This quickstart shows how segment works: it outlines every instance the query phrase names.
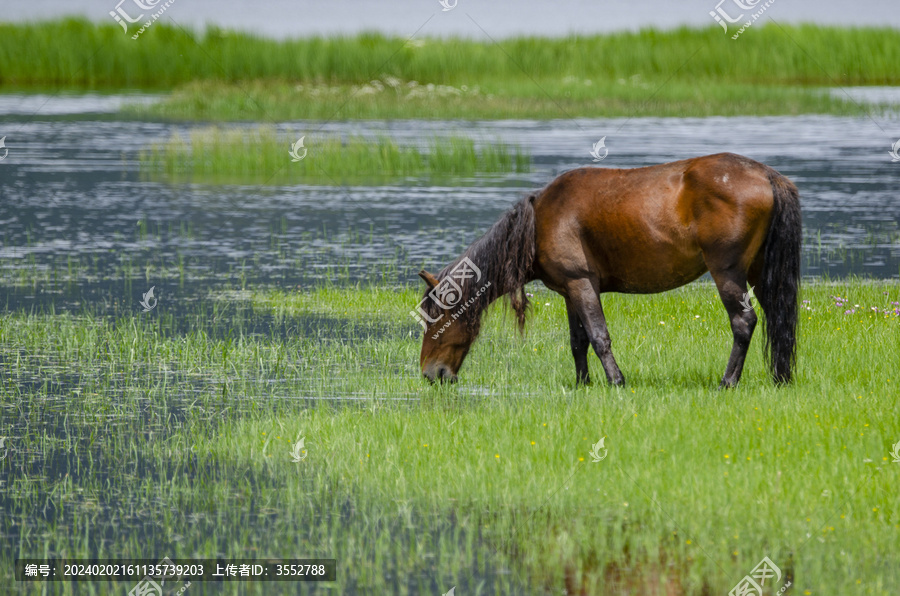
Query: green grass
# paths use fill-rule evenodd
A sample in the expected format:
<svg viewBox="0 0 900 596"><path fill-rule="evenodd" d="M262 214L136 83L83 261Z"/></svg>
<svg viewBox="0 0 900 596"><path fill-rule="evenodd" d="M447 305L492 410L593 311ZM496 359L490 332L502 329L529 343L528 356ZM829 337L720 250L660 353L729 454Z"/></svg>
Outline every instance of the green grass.
<svg viewBox="0 0 900 596"><path fill-rule="evenodd" d="M368 139L361 137L349 137L346 141L333 137L305 137L303 150L298 148L299 161L293 161L289 150L302 134L289 135L277 133L271 126L235 129L203 128L191 130L187 143L177 132L165 142L152 144L150 149L140 153L141 168L145 177L206 182L278 183L295 182L330 184L358 181L385 183L408 177L454 177L513 172L528 172L531 160L521 150L496 142L477 147L472 139L457 136L432 139L426 153L413 146L399 146L389 138Z"/></svg>
<svg viewBox="0 0 900 596"><path fill-rule="evenodd" d="M863 114L861 107L814 88L758 84L699 83L677 80L636 83L632 80L590 82L561 82L557 79L497 81L456 94L437 90L409 95L423 86L414 81L400 81L395 90L385 84L380 92L369 94L359 93L368 85L336 84L316 84L299 86L280 80L233 83L205 81L183 85L163 100L151 105L127 105L123 113L136 118L192 119L237 121L250 119L260 121L407 118L438 119L547 119L589 117L640 117L644 116L687 117L751 115L796 115L810 113Z"/></svg>
<svg viewBox="0 0 900 596"><path fill-rule="evenodd" d="M683 81L696 80L752 84L863 85L900 83L900 31L888 28L849 28L814 26L756 26L735 44L714 25L704 29L648 30L599 35L556 38L521 37L501 41L498 47L491 42L429 38L406 44L405 39L372 33L328 38L316 37L283 41L269 40L254 35L211 28L202 35L158 22L135 43L113 23L93 24L76 19L32 24L7 24L0 27L0 61L3 65L2 85L61 85L91 87L162 89L199 79L237 81L283 77L291 80L366 83L382 74L425 83L456 85L479 81L573 76L614 80L640 74L647 80L676 75Z"/></svg>
<svg viewBox="0 0 900 596"><path fill-rule="evenodd" d="M172 97L152 107L130 107L130 115L189 119L248 120L379 118L561 118L581 116L692 116L746 114L861 113L861 107L823 94L821 87L900 84L900 31L888 28L846 28L809 25L787 26L758 24L734 41L715 26L703 29L652 30L557 38L523 37L490 42L450 38L403 39L370 33L353 36L276 41L212 28L201 35L157 22L136 41L125 35L117 25L65 20L41 23L0 25L0 90L90 89L175 91Z"/></svg>
<svg viewBox="0 0 900 596"><path fill-rule="evenodd" d="M0 582L8 586L15 556L329 556L338 561L337 593L443 594L453 585L462 593L526 593L643 593L662 585L672 594L726 593L766 555L793 577L794 594L896 594L900 584L900 516L895 493L900 469L887 455L900 436L896 364L900 317L889 312L900 298L897 282L806 282L796 383L783 389L773 388L760 356L761 332L756 337L738 390L716 391L731 341L723 308L708 282L653 296L606 295L604 302L616 355L628 382L627 388L575 388L563 299L537 287L527 334L522 339L504 308L493 308L455 386L427 386L417 371L420 329L408 314L421 297L421 289L389 287L324 287L301 292L262 289L245 295L213 294L169 313L166 299L152 313L111 319L90 314L10 313L0 316L0 354L6 370L0 390L0 433L8 437L9 456L0 462L0 534ZM292 584L244 584L245 594L306 593ZM594 464L587 452L604 435L609 457ZM290 446L302 436L308 458L294 464ZM860 305L852 315L835 305L834 294ZM592 378L603 378L598 360L590 356ZM39 593L39 584L18 584L20 592ZM68 584L52 584L54 593L74 593ZM266 321L269 333L254 331L253 321Z"/></svg>

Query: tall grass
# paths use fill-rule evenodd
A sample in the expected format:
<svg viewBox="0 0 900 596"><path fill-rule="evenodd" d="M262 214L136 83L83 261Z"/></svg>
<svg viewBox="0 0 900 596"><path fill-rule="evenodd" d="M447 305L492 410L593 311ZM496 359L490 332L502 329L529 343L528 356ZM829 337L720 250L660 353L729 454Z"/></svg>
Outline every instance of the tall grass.
<svg viewBox="0 0 900 596"><path fill-rule="evenodd" d="M757 25L735 43L714 25L704 29L651 30L558 38L518 37L494 43L473 40L425 38L418 43L372 33L353 36L319 37L281 41L211 28L201 35L159 22L134 41L113 23L93 24L83 20L68 19L41 23L0 25L0 85L5 87L126 88L164 89L195 80L242 81L258 79L284 79L293 81L363 83L384 75L426 83L457 85L533 79L559 80L567 76L613 82L639 74L646 80L663 80L673 76L679 81L779 85L900 85L900 31L888 28L844 28L809 25L787 26Z"/></svg>
<svg viewBox="0 0 900 596"><path fill-rule="evenodd" d="M114 25L65 20L31 24L0 25L0 90L73 89L116 89L174 90L173 95L154 105L135 105L124 109L130 115L198 120L265 120L359 118L544 118L828 113L863 114L866 108L820 89L837 85L892 85L900 83L900 32L892 29L757 25L734 42L718 28L631 32L558 38L518 37L494 43L454 38L428 38L412 41L375 34L278 41L212 28L200 35L158 22L135 41Z"/></svg>
<svg viewBox="0 0 900 596"><path fill-rule="evenodd" d="M530 159L521 150L498 142L477 147L473 139L452 136L433 139L425 152L414 146L399 146L389 138L368 139L361 137L351 137L345 140L333 137L317 138L305 137L303 149L299 149L295 155L303 158L294 162L288 150L301 135L280 134L272 127L262 126L246 129L201 128L192 130L187 141L176 132L167 142L154 144L140 155L143 173L146 177L213 182L254 182L267 183L302 182L336 184L346 181L373 182L386 182L408 177L447 177L472 176L481 174L530 171Z"/></svg>

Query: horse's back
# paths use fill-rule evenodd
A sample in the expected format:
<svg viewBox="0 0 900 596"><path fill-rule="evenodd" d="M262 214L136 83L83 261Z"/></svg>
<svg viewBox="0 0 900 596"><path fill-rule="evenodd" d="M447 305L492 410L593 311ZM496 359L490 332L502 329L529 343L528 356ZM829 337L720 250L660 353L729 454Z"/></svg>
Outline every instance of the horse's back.
<svg viewBox="0 0 900 596"><path fill-rule="evenodd" d="M697 278L707 270L706 258L717 245L749 244L747 254L754 253L762 241L772 201L767 166L735 154L723 153L634 169L582 168L564 173L548 185L535 202L538 263L548 285L558 287L564 279L592 276L597 280L600 291L651 293L679 287Z"/></svg>

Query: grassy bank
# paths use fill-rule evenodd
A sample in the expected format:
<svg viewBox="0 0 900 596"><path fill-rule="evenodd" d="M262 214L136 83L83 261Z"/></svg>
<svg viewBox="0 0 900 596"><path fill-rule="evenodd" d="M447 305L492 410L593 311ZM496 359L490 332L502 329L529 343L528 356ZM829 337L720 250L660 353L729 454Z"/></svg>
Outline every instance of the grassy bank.
<svg viewBox="0 0 900 596"><path fill-rule="evenodd" d="M472 139L461 137L434 138L426 151L410 146L399 146L389 138L367 139L361 137L341 138L304 138L304 147L298 146L292 155L289 151L303 134L278 134L271 126L233 129L203 128L192 130L187 140L176 133L166 142L153 144L149 150L140 153L142 174L150 179L186 180L201 182L280 184L294 182L329 184L364 181L368 184L393 182L408 177L468 177L485 174L530 171L530 160L522 151L499 142L476 146Z"/></svg>
<svg viewBox="0 0 900 596"><path fill-rule="evenodd" d="M493 309L455 387L429 387L417 371L420 329L408 314L421 297L419 289L325 287L302 292L260 291L237 295L215 293L181 306L177 318L167 310L167 296L153 312L113 319L92 315L8 313L0 317L0 353L5 369L0 391L0 428L10 452L0 463L1 582L7 586L15 556L326 556L338 559L338 593L473 593L629 593L725 594L766 555L791 577L794 594L895 594L900 586L900 515L895 496L900 468L888 455L900 435L894 356L900 333L897 284L849 281L842 284L806 283L796 384L773 389L760 356L761 333L754 340L741 387L728 393L715 390L731 345L726 318L713 287L706 283L655 296L608 296L604 303L616 354L628 382L626 389L575 388L563 300L540 289L524 340L502 308ZM313 586L243 584L249 594L312 593ZM594 464L588 451L604 435L609 457ZM300 437L309 455L295 464L289 452ZM20 592L39 593L39 584L18 584ZM603 378L598 360L591 356L592 377ZM214 593L215 588L197 583L190 592ZM52 584L57 593L74 593L68 584Z"/></svg>
<svg viewBox="0 0 900 596"><path fill-rule="evenodd" d="M715 83L698 84L686 81L645 81L637 75L636 79L594 82L589 80L562 81L558 79L528 80L488 83L466 89L432 85L432 89L415 81L397 81L394 89L386 84L376 93L366 93L372 84L316 84L296 85L283 81L254 81L247 84L205 81L180 86L164 100L155 104L125 106L124 113L136 118L194 119L236 121L249 119L263 121L303 119L321 120L403 118L442 119L563 119L579 117L686 117L825 113L854 115L863 113L861 107L813 88Z"/></svg>
<svg viewBox="0 0 900 596"><path fill-rule="evenodd" d="M859 108L821 93L819 87L900 84L900 31L884 28L855 29L813 26L755 26L735 42L717 27L554 38L521 37L494 42L431 38L407 40L374 34L278 41L213 29L201 35L157 23L134 41L116 25L69 20L34 24L0 25L0 89L112 89L177 90L171 99L150 109L133 107L134 112L176 118L249 119L409 117L443 118L462 117L495 118L639 115L782 114L819 112L858 113Z"/></svg>

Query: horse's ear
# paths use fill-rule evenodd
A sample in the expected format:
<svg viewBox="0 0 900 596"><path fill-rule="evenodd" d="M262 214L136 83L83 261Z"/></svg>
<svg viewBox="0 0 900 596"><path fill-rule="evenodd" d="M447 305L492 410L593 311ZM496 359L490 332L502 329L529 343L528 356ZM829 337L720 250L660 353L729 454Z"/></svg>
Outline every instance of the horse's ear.
<svg viewBox="0 0 900 596"><path fill-rule="evenodd" d="M423 269L418 274L428 285L432 289L436 287L440 282L430 273Z"/></svg>

